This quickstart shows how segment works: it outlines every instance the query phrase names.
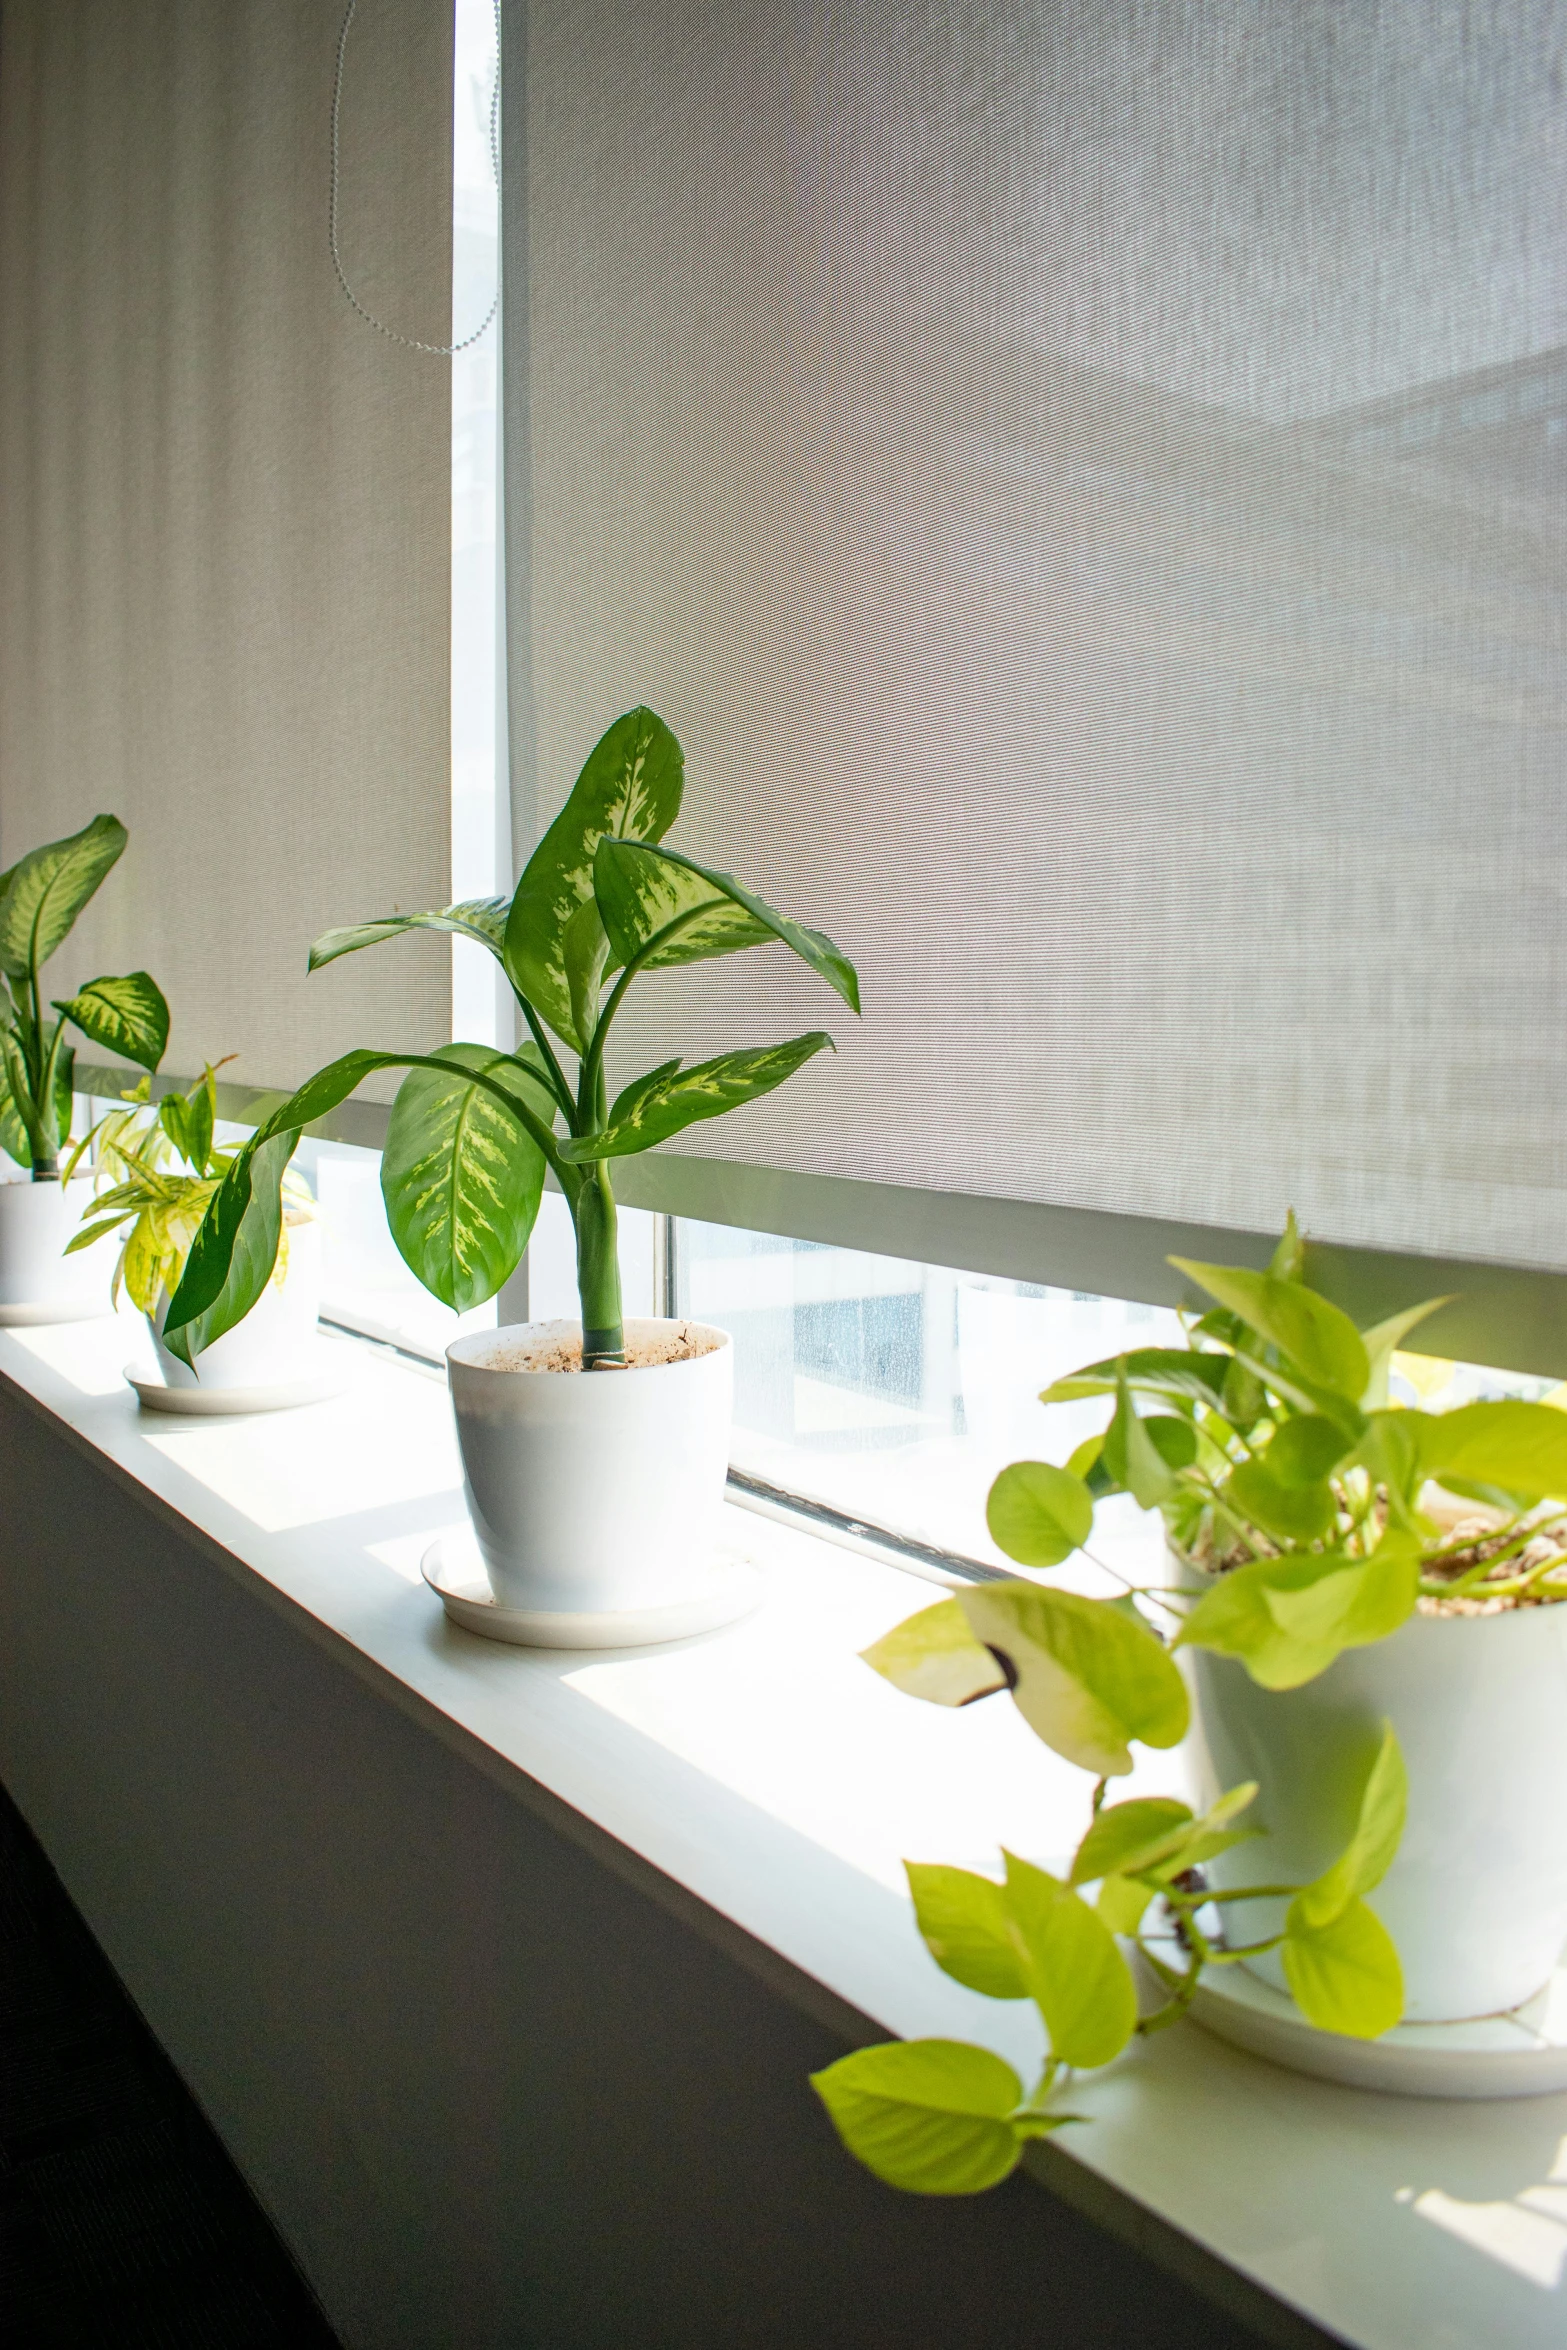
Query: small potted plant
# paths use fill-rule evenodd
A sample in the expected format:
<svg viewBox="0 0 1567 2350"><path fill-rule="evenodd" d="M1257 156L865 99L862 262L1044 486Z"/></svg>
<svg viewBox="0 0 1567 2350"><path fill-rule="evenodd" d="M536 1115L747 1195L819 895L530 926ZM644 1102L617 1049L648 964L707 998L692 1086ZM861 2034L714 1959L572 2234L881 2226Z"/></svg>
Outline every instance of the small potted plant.
<svg viewBox="0 0 1567 2350"><path fill-rule="evenodd" d="M1092 1823L1061 1881L1010 1860L1004 1887L959 1871L910 1868L919 1926L939 1964L974 1989L1037 2001L1050 2039L1045 2076L1030 2099L992 2053L943 2042L861 2050L816 2080L848 2146L893 2183L933 2192L967 2192L1012 2168L1024 2143L1065 2118L1050 2100L1065 2068L1098 2063L1191 2004L1206 1966L1243 1966L1290 1993L1310 2024L1352 2038L1376 2038L1402 2020L1436 2023L1515 2012L1546 1984L1567 1936L1567 1607L1567 1415L1548 1404L1505 1398L1438 1412L1389 1404L1390 1362L1435 1300L1362 1332L1310 1284L1293 1217L1266 1272L1172 1260L1216 1304L1187 1323L1187 1343L1094 1363L1044 1391L1046 1405L1106 1398L1109 1423L1062 1464L1015 1462L991 1487L987 1523L1001 1549L1032 1571L1054 1568L1089 1541L1098 1502L1119 1493L1163 1515L1173 1579L1097 1602L1030 1581L980 1587L924 1611L867 1652L867 1660L908 1693L952 1705L1005 1688L1045 1742L1099 1775ZM1104 1805L1107 1777L1131 1768L1130 1743L1174 1746L1189 1726L1176 1650L1190 1657L1205 1812L1163 1798ZM1129 1937L1170 1995L1153 2015L1138 2020L1113 1936ZM1258 1885L1238 1849L1249 1819L1267 1822L1266 1882Z"/></svg>
<svg viewBox="0 0 1567 2350"><path fill-rule="evenodd" d="M195 1373L163 1344L163 1323L203 1215L236 1154L215 1141L218 1065L210 1065L188 1093L172 1092L153 1106L148 1077L124 1097L128 1106L103 1118L77 1147L66 1167L67 1178L91 1147L95 1193L87 1220L66 1253L92 1248L111 1236L122 1236L110 1294L117 1304L122 1287L145 1315L165 1387L174 1395L196 1387ZM282 1178L283 1217L276 1262L266 1287L248 1318L214 1342L202 1357L202 1385L217 1394L289 1393L309 1376L321 1298L320 1234L314 1199L299 1173L289 1167Z"/></svg>
<svg viewBox="0 0 1567 2350"><path fill-rule="evenodd" d="M108 1269L102 1252L67 1256L67 1244L92 1196L91 1179L60 1180L60 1157L72 1124L74 1055L67 1031L73 1028L90 1043L154 1072L168 1041L169 1012L161 992L146 972L96 979L67 1000L44 1001L42 972L126 847L127 832L114 816L99 815L79 833L31 851L0 877L0 1148L17 1170L0 1181L0 1323L70 1320L108 1310Z"/></svg>
<svg viewBox="0 0 1567 2350"><path fill-rule="evenodd" d="M768 943L783 944L858 1011L855 969L828 938L777 912L733 878L660 846L682 804L683 752L667 725L639 707L606 730L510 896L373 921L326 934L311 948L311 968L421 927L470 936L496 956L513 990L528 1040L514 1053L462 1042L427 1055L361 1049L325 1068L255 1132L215 1192L165 1320L165 1343L191 1365L246 1316L270 1276L279 1237L279 1178L299 1133L380 1067L408 1067L389 1120L381 1183L392 1235L409 1268L445 1304L464 1311L494 1295L522 1258L548 1170L569 1206L576 1238L581 1323L525 1324L457 1341L447 1353L473 1527L497 1600L541 1615L627 1612L679 1604L705 1577L726 1473L732 1373L727 1335L691 1321L623 1320L612 1163L772 1091L832 1041L821 1030L688 1066L672 1059L611 1093L606 1049L629 986L647 975ZM558 1046L577 1064L569 1078Z"/></svg>

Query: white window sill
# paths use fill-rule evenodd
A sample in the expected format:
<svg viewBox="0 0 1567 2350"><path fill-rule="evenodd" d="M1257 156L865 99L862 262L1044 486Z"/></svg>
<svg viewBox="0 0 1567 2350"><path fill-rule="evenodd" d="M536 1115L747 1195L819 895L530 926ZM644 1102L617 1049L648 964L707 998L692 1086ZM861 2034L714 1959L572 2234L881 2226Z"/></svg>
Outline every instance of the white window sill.
<svg viewBox="0 0 1567 2350"><path fill-rule="evenodd" d="M449 1628L418 1572L427 1543L464 1515L454 1440L441 1380L356 1345L354 1386L341 1400L263 1418L190 1422L140 1413L121 1376L132 1334L124 1320L0 1334L0 1374L125 1482L198 1533L220 1570L260 1580L284 1610L414 1718L469 1753L525 1802L547 1797L612 1840L633 1871L805 2002L851 2009L891 2034L978 2037L1029 2069L1038 2039L1022 2007L983 2001L943 1977L918 1943L902 1884L903 1856L992 1868L1001 1843L1045 1860L1071 1847L1082 1824L1087 1785L1000 1703L949 1715L905 1701L858 1664L856 1651L932 1596L928 1583L752 1513L735 1511L734 1538L763 1565L768 1599L751 1620L700 1641L606 1657L495 1648ZM1456 2106L1348 2092L1274 2070L1183 2027L1073 2088L1073 2108L1091 2118L1040 2153L1040 2175L1110 2225L1135 2236L1138 2206L1292 2308L1364 2350L1556 2347L1567 2315L1567 2098ZM1180 1759L1163 1758L1135 1783L1148 1791L1180 1786Z"/></svg>

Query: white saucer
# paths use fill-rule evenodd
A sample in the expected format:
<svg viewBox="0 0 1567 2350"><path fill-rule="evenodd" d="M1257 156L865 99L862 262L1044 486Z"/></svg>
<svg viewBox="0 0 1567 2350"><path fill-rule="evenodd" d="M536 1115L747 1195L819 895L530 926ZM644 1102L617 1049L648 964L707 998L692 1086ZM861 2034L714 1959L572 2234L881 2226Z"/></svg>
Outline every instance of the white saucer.
<svg viewBox="0 0 1567 2350"><path fill-rule="evenodd" d="M306 1359L310 1367L294 1380L247 1387L169 1387L159 1373L133 1363L126 1366L123 1374L144 1408L173 1414L195 1416L230 1416L274 1411L321 1401L341 1393L350 1382L350 1366L339 1358L344 1350L318 1345Z"/></svg>
<svg viewBox="0 0 1567 2350"><path fill-rule="evenodd" d="M1361 2040L1320 2030L1307 2022L1287 1996L1235 1965L1207 1968L1192 2003L1192 2019L1216 2037L1294 2070L1354 2087L1425 2098L1484 2100L1544 2095L1567 2087L1567 1966L1560 1967L1536 1997L1510 2013L1441 2024L1403 2023L1377 2040Z"/></svg>
<svg viewBox="0 0 1567 2350"><path fill-rule="evenodd" d="M628 1611L567 1613L502 1607L494 1597L470 1528L458 1534L439 1537L424 1554L420 1569L425 1581L441 1600L449 1620L472 1634L511 1645L563 1649L614 1649L644 1646L686 1638L738 1620L756 1609L763 1595L762 1577L752 1558L738 1549L718 1548L701 1589L678 1602Z"/></svg>

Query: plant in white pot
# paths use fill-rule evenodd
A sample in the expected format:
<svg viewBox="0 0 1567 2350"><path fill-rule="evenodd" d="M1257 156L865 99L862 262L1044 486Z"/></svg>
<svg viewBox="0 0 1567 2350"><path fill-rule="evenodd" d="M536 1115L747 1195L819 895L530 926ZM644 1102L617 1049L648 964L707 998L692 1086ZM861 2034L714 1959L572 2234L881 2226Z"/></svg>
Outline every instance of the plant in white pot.
<svg viewBox="0 0 1567 2350"><path fill-rule="evenodd" d="M832 1040L821 1030L687 1067L672 1059L610 1094L606 1049L629 986L646 975L773 942L787 947L858 1011L856 972L830 940L772 909L736 880L659 846L681 807L684 755L666 724L639 707L606 730L511 895L330 931L311 948L311 968L417 928L474 938L501 962L529 1037L516 1053L460 1042L432 1054L356 1050L313 1077L254 1134L216 1191L165 1321L165 1342L189 1363L245 1318L270 1277L279 1231L279 1178L299 1133L381 1067L409 1068L389 1118L381 1181L391 1232L409 1268L444 1304L466 1311L496 1294L522 1257L548 1169L564 1195L575 1228L581 1323L520 1325L456 1342L447 1355L474 1530L497 1600L540 1615L627 1612L678 1602L706 1576L727 1465L731 1364L726 1334L692 1322L623 1321L612 1164L776 1088ZM569 1078L557 1046L577 1064Z"/></svg>
<svg viewBox="0 0 1567 2350"><path fill-rule="evenodd" d="M1099 1602L1028 1581L979 1587L921 1613L867 1652L867 1660L907 1693L952 1706L1008 1688L1033 1729L1060 1753L1104 1775L1130 1769L1130 1742L1174 1746L1187 1731L1187 1699L1172 1650L1191 1657L1203 1816L1165 1797L1100 1807L1062 1882L1009 1859L1007 1882L910 1866L918 1924L938 1964L991 1997L1032 1997L1043 2013L1050 2053L1032 2099L992 2053L942 2041L864 2049L815 2080L849 2148L893 2183L929 2192L970 2192L1013 2168L1025 2141L1064 2119L1051 2098L1067 2068L1100 2063L1195 2000L1207 1967L1240 1967L1289 1992L1308 2022L1343 2039L1376 2039L1402 2020L1433 2025L1518 2012L1552 1977L1567 1923L1567 1414L1546 1403L1502 1398L1439 1412L1389 1405L1393 1352L1439 1300L1362 1331L1311 1286L1293 1217L1267 1272L1175 1261L1217 1305L1189 1322L1186 1347L1144 1349L1088 1366L1044 1391L1045 1404L1109 1401L1109 1424L1062 1465L1019 1461L995 1480L986 1513L994 1540L1023 1567L1053 1569L1089 1542L1098 1502L1119 1494L1163 1515L1173 1579ZM1113 1934L1130 1938L1170 1994L1164 2008L1138 2022ZM1236 1825L1255 1819L1266 1836L1261 1885L1240 1853Z"/></svg>
<svg viewBox="0 0 1567 2350"><path fill-rule="evenodd" d="M206 1209L233 1163L235 1150L216 1141L216 1067L210 1064L194 1086L151 1104L148 1077L124 1097L128 1106L101 1119L67 1161L67 1176L92 1148L94 1192L87 1221L69 1245L68 1255L122 1235L112 1286L115 1303L123 1289L145 1315L163 1380L172 1391L195 1387L195 1373L163 1344L163 1323ZM213 1343L201 1359L202 1383L210 1389L256 1393L300 1382L310 1368L321 1302L320 1233L314 1200L302 1177L291 1166L283 1175L281 1236L272 1275L248 1318Z"/></svg>
<svg viewBox="0 0 1567 2350"><path fill-rule="evenodd" d="M60 1155L70 1136L74 1067L71 1028L92 1044L154 1072L167 1042L170 1013L160 990L145 971L93 980L67 1000L45 1001L43 971L125 848L128 833L114 816L99 815L77 834L35 849L0 875L0 1149L16 1167L16 1175L0 1182L0 1323L75 1319L109 1310L109 1266L105 1250L67 1255L67 1247L92 1196L90 1178L60 1179Z"/></svg>

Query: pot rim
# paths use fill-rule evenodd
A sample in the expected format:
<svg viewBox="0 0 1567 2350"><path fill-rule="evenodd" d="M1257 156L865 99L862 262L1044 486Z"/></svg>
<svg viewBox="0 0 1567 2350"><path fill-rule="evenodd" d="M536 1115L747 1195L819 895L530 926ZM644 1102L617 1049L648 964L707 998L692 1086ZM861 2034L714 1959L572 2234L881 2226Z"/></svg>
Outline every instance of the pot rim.
<svg viewBox="0 0 1567 2350"><path fill-rule="evenodd" d="M498 1366L476 1358L469 1350L495 1347L502 1339L523 1333L553 1331L576 1334L580 1340L582 1325L578 1318L555 1317L543 1321L503 1325L494 1330L470 1333L451 1341L444 1350L449 1368L460 1368L465 1374L505 1381L521 1378L549 1381L576 1381L585 1376L580 1368L567 1371L535 1369L525 1365ZM688 1358L651 1364L628 1364L616 1373L616 1378L691 1374L733 1347L729 1332L690 1316L629 1316L624 1323L626 1330L683 1328L709 1337L717 1342Z"/></svg>

